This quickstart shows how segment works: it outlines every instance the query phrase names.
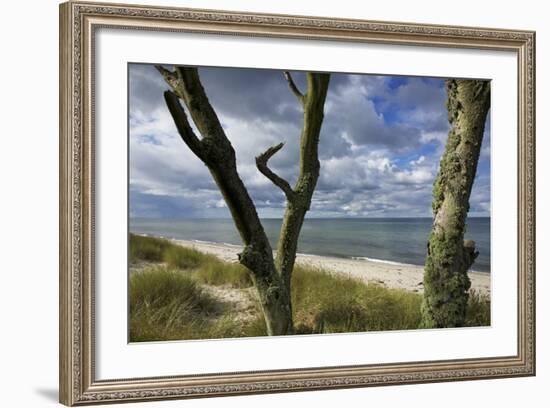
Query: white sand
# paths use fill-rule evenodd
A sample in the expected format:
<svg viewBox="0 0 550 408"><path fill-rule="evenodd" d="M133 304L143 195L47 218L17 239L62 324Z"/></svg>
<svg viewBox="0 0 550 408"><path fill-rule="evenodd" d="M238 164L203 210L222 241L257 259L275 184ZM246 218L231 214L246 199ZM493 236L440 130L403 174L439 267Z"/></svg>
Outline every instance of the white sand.
<svg viewBox="0 0 550 408"><path fill-rule="evenodd" d="M391 288L398 288L421 293L423 289L423 267L414 265L380 262L370 260L341 258L313 255L297 254L297 263L306 266L318 267L336 273L358 278L367 282L374 283ZM190 247L205 253L214 255L227 262L238 262L237 254L241 251L242 247L230 245L218 244L184 240L173 240L173 242L186 247ZM472 283L472 290L486 294L490 294L490 273L470 272L469 276Z"/></svg>

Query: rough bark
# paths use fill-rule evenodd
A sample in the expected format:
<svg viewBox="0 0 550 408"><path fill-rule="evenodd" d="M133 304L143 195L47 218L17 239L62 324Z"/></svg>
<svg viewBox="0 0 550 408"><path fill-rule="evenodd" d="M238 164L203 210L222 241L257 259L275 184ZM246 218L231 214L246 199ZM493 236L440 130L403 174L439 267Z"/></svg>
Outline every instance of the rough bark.
<svg viewBox="0 0 550 408"><path fill-rule="evenodd" d="M237 171L235 153L203 88L196 68L186 67L176 67L174 72L158 66L159 71L173 90L165 92L166 103L182 139L198 158L205 163L223 196L244 244L239 260L250 272L260 298L269 335L281 335L294 333L290 295L290 272L286 265L293 265L296 253L297 240L305 212L309 206L319 171L317 151L324 102L328 86L329 76L325 74L308 74L308 90L306 95L298 95L304 106L304 127L301 140L301 170L299 179L294 189L267 166L268 160L283 147L282 143L269 149L255 159L258 169L286 194L288 204L287 213L304 212L300 217L286 215L281 235L287 242L292 236L295 240L294 247L283 247L284 256L278 257L276 262L269 242L252 200ZM179 99L184 102L202 138L195 136ZM299 92L289 73L285 74L293 92Z"/></svg>
<svg viewBox="0 0 550 408"><path fill-rule="evenodd" d="M295 263L298 239L305 216L310 207L312 198L319 175L320 165L318 157L318 148L320 132L324 116L323 110L330 79L330 74L307 74L307 91L304 96L296 86L289 73L285 71L285 76L291 89L303 106L303 126L300 138L300 172L291 196L287 196L287 204L279 238L275 263L283 278L285 285L290 288L291 275Z"/></svg>
<svg viewBox="0 0 550 408"><path fill-rule="evenodd" d="M451 125L445 150L440 163L440 168L433 187L433 200L432 204L434 219L429 241L424 274L424 299L422 307L422 328L459 327L464 324L469 295L470 281L467 273L478 254L473 241L464 239L466 217L469 210L469 199L478 164L487 113L490 107L490 85L489 81L473 80L448 80L446 84L448 97L447 101L448 117Z"/></svg>

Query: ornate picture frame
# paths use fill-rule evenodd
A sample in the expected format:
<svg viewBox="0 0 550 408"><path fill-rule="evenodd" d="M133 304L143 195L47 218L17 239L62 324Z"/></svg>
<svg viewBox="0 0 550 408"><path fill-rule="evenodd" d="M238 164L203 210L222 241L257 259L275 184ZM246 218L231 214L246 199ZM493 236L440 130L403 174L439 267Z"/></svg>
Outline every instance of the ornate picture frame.
<svg viewBox="0 0 550 408"><path fill-rule="evenodd" d="M535 32L525 31L353 20L127 5L104 4L72 1L60 5L60 390L60 402L70 406L83 404L138 401L357 387L527 376L535 375ZM95 193L100 186L96 184L95 119L95 63L96 31L102 28L151 32L200 33L243 37L332 41L342 43L368 43L392 46L442 47L446 49L514 52L517 59L517 316L517 352L511 355L423 361L344 365L237 372L103 379L96 377L96 308Z"/></svg>

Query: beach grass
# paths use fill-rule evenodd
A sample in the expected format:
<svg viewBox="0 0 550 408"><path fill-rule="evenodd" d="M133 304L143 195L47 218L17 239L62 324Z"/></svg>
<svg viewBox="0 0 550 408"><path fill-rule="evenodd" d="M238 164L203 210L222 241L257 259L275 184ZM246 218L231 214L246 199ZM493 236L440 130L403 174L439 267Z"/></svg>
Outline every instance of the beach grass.
<svg viewBox="0 0 550 408"><path fill-rule="evenodd" d="M375 284L367 284L355 278L330 273L320 269L314 269L297 266L293 272L292 283L292 300L296 330L300 333L333 333L367 331L397 330L416 329L420 321L420 306L422 299L418 294L398 289L391 289Z"/></svg>
<svg viewBox="0 0 550 408"><path fill-rule="evenodd" d="M205 264L215 261L215 259L212 255L204 254L195 250L179 246L169 243L163 254L163 260L169 267L180 269L193 269Z"/></svg>
<svg viewBox="0 0 550 408"><path fill-rule="evenodd" d="M130 236L129 249L129 258L131 263L139 261L159 262L163 261L165 251L172 245L168 240L131 234Z"/></svg>
<svg viewBox="0 0 550 408"><path fill-rule="evenodd" d="M199 283L191 276L183 271L166 266L153 266L132 274L130 280L129 302L130 312L130 340L134 342L191 339L240 337L255 335L262 335L265 331L265 325L258 312L257 318L243 324L226 313L226 305L203 289Z"/></svg>
<svg viewBox="0 0 550 408"><path fill-rule="evenodd" d="M252 280L248 270L240 264L223 262L213 255L203 253L196 250L178 245L168 240L160 238L143 236L131 234L129 246L130 248L130 262L135 263L141 261L163 263L171 268L191 271L194 279L198 282L210 285L230 285L236 288L243 288L252 286Z"/></svg>
<svg viewBox="0 0 550 408"><path fill-rule="evenodd" d="M133 341L160 340L166 340L178 338L181 333L191 334L204 331L206 322L209 316L218 313L220 308L215 299L205 293L198 284L187 276L176 270L160 266L162 267L152 267L140 272L132 274L129 293L130 321L130 336Z"/></svg>
<svg viewBox="0 0 550 408"><path fill-rule="evenodd" d="M491 309L490 298L488 295L479 293L471 290L470 294L466 314L466 318L465 327L473 327L490 326L491 324L490 318L491 314Z"/></svg>
<svg viewBox="0 0 550 408"><path fill-rule="evenodd" d="M251 287L253 284L249 271L242 265L235 263L230 263L221 261L214 257L215 261L210 261L203 264L192 274L199 282L210 285L228 285L234 288L244 288Z"/></svg>
<svg viewBox="0 0 550 408"><path fill-rule="evenodd" d="M266 330L257 296L246 295L252 311L245 319L225 300L215 296L206 289L210 287L252 294L252 278L247 269L236 263L223 262L214 256L158 238L130 235L130 263L145 261L149 264L130 275L130 341L139 341L266 336ZM419 325L422 295L401 289L391 289L340 274L331 273L322 269L297 265L293 273L291 286L294 323L297 334L312 334L416 329ZM472 293L468 307L466 326L490 326L490 303L489 296Z"/></svg>

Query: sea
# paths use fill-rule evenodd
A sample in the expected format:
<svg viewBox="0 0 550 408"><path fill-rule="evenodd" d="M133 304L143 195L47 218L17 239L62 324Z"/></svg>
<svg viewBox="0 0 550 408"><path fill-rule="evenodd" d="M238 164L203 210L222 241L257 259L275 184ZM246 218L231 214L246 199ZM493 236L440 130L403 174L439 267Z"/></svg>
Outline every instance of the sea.
<svg viewBox="0 0 550 408"><path fill-rule="evenodd" d="M432 223L432 218L332 218L328 219L310 218L304 221L298 244L298 253L306 254L367 260L392 264L401 264L424 265L427 248L427 243ZM240 237L231 219L172 219L130 218L130 232L176 239L191 240L229 245L242 245ZM486 217L467 218L465 238L475 241L479 254L471 270L490 273L490 218ZM262 223L274 249L277 242L282 219L263 219Z"/></svg>

